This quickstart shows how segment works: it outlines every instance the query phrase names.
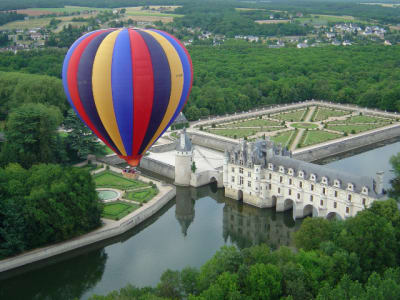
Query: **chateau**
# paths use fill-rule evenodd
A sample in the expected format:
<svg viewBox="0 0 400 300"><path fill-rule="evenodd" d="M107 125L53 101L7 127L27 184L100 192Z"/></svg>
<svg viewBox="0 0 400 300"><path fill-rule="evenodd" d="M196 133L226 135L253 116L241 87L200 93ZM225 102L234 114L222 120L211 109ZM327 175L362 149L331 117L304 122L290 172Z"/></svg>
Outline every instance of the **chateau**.
<svg viewBox="0 0 400 300"><path fill-rule="evenodd" d="M372 202L383 197L383 172L378 172L376 179L364 176L356 176L318 165L298 160L291 157L291 152L275 144L269 140L261 140L251 143L242 140L237 146L230 150L226 150L223 167L223 183L226 196L259 207L276 207L276 211L284 211L293 208L294 218L300 218L310 215L331 218L338 217L342 219L355 215L360 211L370 206Z"/></svg>

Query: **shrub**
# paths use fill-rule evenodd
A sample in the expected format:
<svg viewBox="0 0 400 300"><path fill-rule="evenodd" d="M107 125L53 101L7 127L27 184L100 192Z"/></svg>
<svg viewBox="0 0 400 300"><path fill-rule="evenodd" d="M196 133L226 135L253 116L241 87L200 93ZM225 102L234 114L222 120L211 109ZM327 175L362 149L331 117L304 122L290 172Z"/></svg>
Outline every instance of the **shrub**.
<svg viewBox="0 0 400 300"><path fill-rule="evenodd" d="M355 134L356 132L353 128L351 131L351 134Z"/></svg>

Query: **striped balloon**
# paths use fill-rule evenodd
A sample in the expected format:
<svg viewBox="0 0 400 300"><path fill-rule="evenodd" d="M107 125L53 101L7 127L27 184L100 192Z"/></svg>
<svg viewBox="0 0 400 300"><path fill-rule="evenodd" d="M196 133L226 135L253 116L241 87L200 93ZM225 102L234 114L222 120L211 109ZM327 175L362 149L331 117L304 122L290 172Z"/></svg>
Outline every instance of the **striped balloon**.
<svg viewBox="0 0 400 300"><path fill-rule="evenodd" d="M62 73L64 89L70 104L84 123L109 147L132 166L137 166L141 157L168 128L184 107L191 89L193 74L190 56L184 46L173 36L165 32L157 30L124 29L107 29L90 32L78 39L70 48L65 58Z"/></svg>

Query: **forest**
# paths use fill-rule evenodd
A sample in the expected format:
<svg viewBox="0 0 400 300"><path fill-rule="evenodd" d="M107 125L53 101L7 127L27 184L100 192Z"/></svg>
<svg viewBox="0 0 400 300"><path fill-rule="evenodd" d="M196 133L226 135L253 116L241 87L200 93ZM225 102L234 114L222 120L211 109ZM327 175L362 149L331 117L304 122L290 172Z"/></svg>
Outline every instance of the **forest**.
<svg viewBox="0 0 400 300"><path fill-rule="evenodd" d="M294 235L295 244L299 251L295 252L291 248L284 247L272 252L267 245L259 245L241 249L231 246L224 246L199 269L187 267L180 271L168 270L163 273L156 287L137 288L129 285L119 291L115 291L105 296L93 295L90 300L169 299L188 299L192 300L219 299L291 299L295 300L310 299L328 300L343 299L372 299L377 300L398 299L400 291L400 213L394 199L381 202L374 202L371 207L344 221L330 221L320 218L305 218L301 227Z"/></svg>
<svg viewBox="0 0 400 300"><path fill-rule="evenodd" d="M343 47L332 46L317 48L298 49L292 48L270 49L266 46L238 41L233 41L217 47L203 46L192 46L188 47L193 62L194 80L191 94L184 111L189 120L194 120L211 115L218 115L248 110L258 107L314 99L319 99L336 102L357 104L357 105L391 111L400 111L400 88L397 83L400 77L399 47L386 47L378 45ZM52 50L20 52L15 55L11 53L0 53L0 70L16 71L37 74L43 74L60 77L63 58L65 50L50 49ZM4 87L0 119L4 119L8 104L13 97ZM53 99L65 114L65 99L61 91L56 91L56 95L61 94L58 98ZM5 87L13 76L8 79L0 77L0 86L5 79Z"/></svg>

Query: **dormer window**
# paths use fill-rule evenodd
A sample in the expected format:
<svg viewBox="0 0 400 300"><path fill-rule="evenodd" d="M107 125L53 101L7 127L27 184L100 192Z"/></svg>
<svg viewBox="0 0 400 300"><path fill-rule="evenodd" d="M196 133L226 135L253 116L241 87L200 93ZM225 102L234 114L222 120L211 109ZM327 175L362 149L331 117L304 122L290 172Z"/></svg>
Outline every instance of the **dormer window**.
<svg viewBox="0 0 400 300"><path fill-rule="evenodd" d="M368 193L368 188L367 187L363 187L362 189L362 193L367 195Z"/></svg>
<svg viewBox="0 0 400 300"><path fill-rule="evenodd" d="M348 183L347 189L351 191L355 190L354 189L354 185L352 183Z"/></svg>
<svg viewBox="0 0 400 300"><path fill-rule="evenodd" d="M338 188L340 188L340 181L336 179L335 181L334 179L334 186Z"/></svg>
<svg viewBox="0 0 400 300"><path fill-rule="evenodd" d="M271 163L268 164L268 169L271 170L273 170L273 164Z"/></svg>
<svg viewBox="0 0 400 300"><path fill-rule="evenodd" d="M299 176L300 178L304 178L304 172L303 171L299 171Z"/></svg>
<svg viewBox="0 0 400 300"><path fill-rule="evenodd" d="M279 167L279 172L284 173L284 167L282 166Z"/></svg>
<svg viewBox="0 0 400 300"><path fill-rule="evenodd" d="M310 176L310 180L315 181L316 179L316 178L315 174L311 174Z"/></svg>
<svg viewBox="0 0 400 300"><path fill-rule="evenodd" d="M328 180L327 177L322 177L322 181L321 179L322 184L328 184Z"/></svg>
<svg viewBox="0 0 400 300"><path fill-rule="evenodd" d="M293 175L294 172L292 168L289 168L288 173L289 175Z"/></svg>

